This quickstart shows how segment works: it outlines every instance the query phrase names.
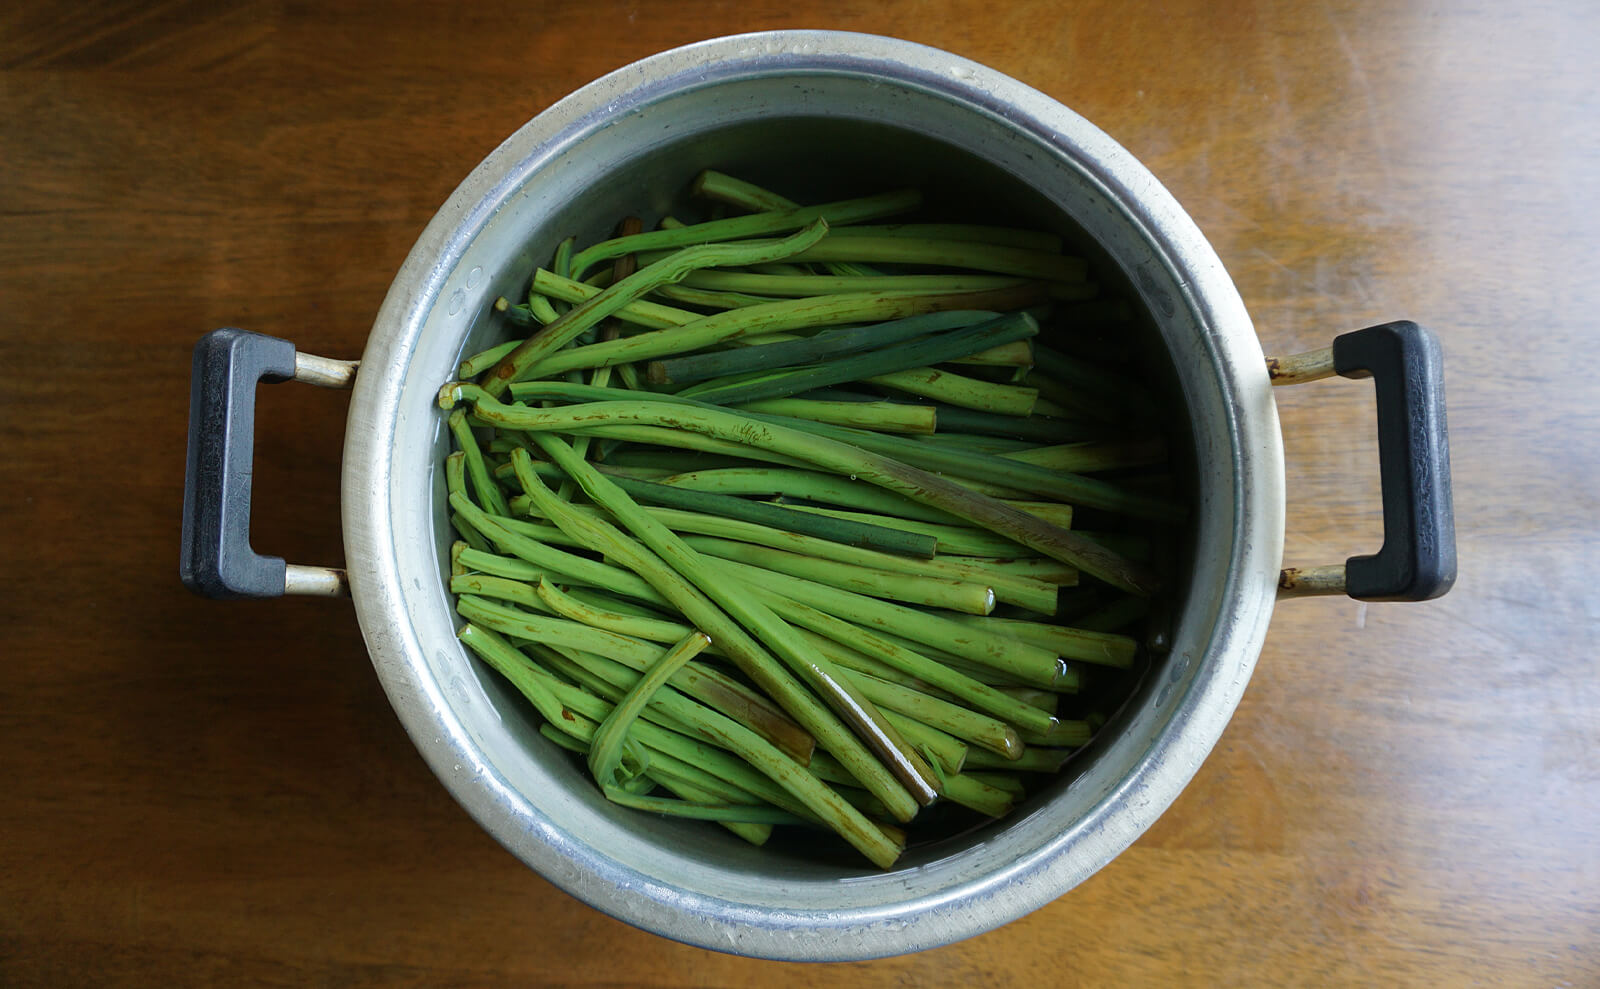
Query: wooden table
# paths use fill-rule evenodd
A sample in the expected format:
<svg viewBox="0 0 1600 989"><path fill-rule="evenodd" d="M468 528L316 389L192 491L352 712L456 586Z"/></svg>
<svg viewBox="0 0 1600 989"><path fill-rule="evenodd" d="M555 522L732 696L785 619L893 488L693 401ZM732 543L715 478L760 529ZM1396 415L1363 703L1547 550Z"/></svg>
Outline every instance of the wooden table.
<svg viewBox="0 0 1600 989"><path fill-rule="evenodd" d="M0 981L10 985L239 984L890 985L1269 984L1600 985L1600 596L1591 572L1600 553L1600 400L1589 365L1600 303L1600 147L1594 4L1334 3L1317 5L928 2L423 4L381 8L246 2L11 7L0 16L0 354L8 371L0 391L0 545L7 582L0 613ZM1306 600L1281 606L1248 694L1222 741L1184 796L1135 846L1070 895L1001 931L915 957L814 969L758 963L673 944L602 917L518 865L459 810L414 753L373 676L348 605L314 599L221 604L191 598L175 577L191 345L209 327L237 324L291 338L315 352L355 358L394 269L457 180L519 123L578 85L644 54L720 33L803 25L897 34L988 62L1078 109L1146 162L1192 214L1234 275L1269 353L1314 349L1342 330L1405 316L1436 328L1447 356L1461 578L1449 597L1420 607ZM1280 392L1289 470L1287 562L1319 565L1375 548L1381 535L1370 389L1338 380ZM345 396L308 389L261 391L254 543L294 561L338 563L338 474Z"/></svg>

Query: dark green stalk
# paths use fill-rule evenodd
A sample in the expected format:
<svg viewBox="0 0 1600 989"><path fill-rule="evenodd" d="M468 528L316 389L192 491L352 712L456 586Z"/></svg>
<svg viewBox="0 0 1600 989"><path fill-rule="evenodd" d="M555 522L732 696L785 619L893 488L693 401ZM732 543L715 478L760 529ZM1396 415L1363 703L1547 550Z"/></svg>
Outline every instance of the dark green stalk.
<svg viewBox="0 0 1600 989"><path fill-rule="evenodd" d="M1124 596L1092 612L1074 619L1074 627L1084 630L1110 633L1120 631L1149 613L1150 602L1146 599L1129 596Z"/></svg>
<svg viewBox="0 0 1600 989"><path fill-rule="evenodd" d="M999 454L1002 457L1051 469L1082 473L1090 473L1161 464L1167 461L1165 442L1158 437L1141 438L1113 441L1074 443Z"/></svg>
<svg viewBox="0 0 1600 989"><path fill-rule="evenodd" d="M846 236L894 237L982 243L1046 253L1060 253L1064 244L1059 236L1045 232L998 226L967 224L909 224L901 224L852 226Z"/></svg>
<svg viewBox="0 0 1600 989"><path fill-rule="evenodd" d="M784 420L780 425L807 432L899 460L914 467L1001 485L1070 503L1158 521L1179 521L1184 511L1168 499L1133 492L1105 482L1010 459L933 446L908 437L900 437L800 420ZM767 421L772 418L753 413L753 417Z"/></svg>
<svg viewBox="0 0 1600 989"><path fill-rule="evenodd" d="M1152 394L1137 381L1048 347L1037 347L1035 354L1036 367L1042 377L1050 379L1065 387L1069 394L1080 395L1115 408L1154 408L1157 404Z"/></svg>
<svg viewBox="0 0 1600 989"><path fill-rule="evenodd" d="M1033 336L1038 333L1038 324L1025 313L1014 313L959 329L830 361L826 364L775 373L753 381L721 386L714 382L707 386L688 389L682 397L692 397L699 401L722 405L789 396L808 390L927 366L976 352L995 345Z"/></svg>
<svg viewBox="0 0 1600 989"><path fill-rule="evenodd" d="M969 409L989 414L1026 417L1034 413L1038 395L1035 389L963 376L939 368L920 367L883 374L863 377L862 381L881 387L894 389L951 406Z"/></svg>
<svg viewBox="0 0 1600 989"><path fill-rule="evenodd" d="M832 519L720 494L709 493L613 476L613 480L633 497L656 505L728 518L803 534L842 544L924 559L933 558L937 545L932 538L918 533L908 533L886 527L847 520Z"/></svg>
<svg viewBox="0 0 1600 989"><path fill-rule="evenodd" d="M916 338L920 336L968 327L997 317L995 313L953 310L925 314L865 326L823 331L811 337L776 343L769 343L651 362L647 368L647 379L656 384L688 383L752 371L765 371L831 359Z"/></svg>
<svg viewBox="0 0 1600 989"><path fill-rule="evenodd" d="M978 750L970 751L967 765L967 769L1003 769L1015 771L1053 774L1058 772L1073 753L1066 749L1054 749L1037 746L1026 746L1020 758L1013 760L994 754Z"/></svg>

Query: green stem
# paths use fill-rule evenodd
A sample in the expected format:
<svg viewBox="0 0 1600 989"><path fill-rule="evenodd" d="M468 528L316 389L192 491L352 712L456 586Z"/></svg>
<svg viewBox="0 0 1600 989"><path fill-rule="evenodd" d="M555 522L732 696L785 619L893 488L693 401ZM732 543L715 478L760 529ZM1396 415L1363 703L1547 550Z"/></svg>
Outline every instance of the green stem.
<svg viewBox="0 0 1600 989"><path fill-rule="evenodd" d="M787 597L821 611L864 626L895 634L915 642L940 648L969 661L1004 672L1027 684L1048 688L1057 686L1061 664L1054 652L1005 633L987 631L981 623L957 622L951 617L915 610L812 581L732 561L714 560L716 567L729 577Z"/></svg>
<svg viewBox="0 0 1600 989"><path fill-rule="evenodd" d="M719 537L823 559L902 574L938 577L993 587L998 602L1012 604L1043 614L1054 613L1057 586L1044 581L1008 573L979 561L952 561L942 558L919 560L806 535L801 533L708 514L658 507L646 508L656 518L677 532Z"/></svg>
<svg viewBox="0 0 1600 989"><path fill-rule="evenodd" d="M737 349L698 354L651 362L647 369L648 380L658 384L687 383L753 371L764 371L816 362L902 342L930 334L965 328L996 317L994 313L953 310L923 314L865 326L822 331L812 336L772 343L758 343Z"/></svg>
<svg viewBox="0 0 1600 989"><path fill-rule="evenodd" d="M742 411L758 412L877 431L910 434L934 434L937 425L936 412L932 407L886 402L857 403L851 402L830 402L788 398L775 398L748 403L740 407Z"/></svg>
<svg viewBox="0 0 1600 989"><path fill-rule="evenodd" d="M979 495L944 478L816 432L823 430L919 445L913 440L810 423L811 433L718 410L650 400L590 403L582 406L540 410L504 406L473 386L456 384L441 391L441 405L464 399L474 401L476 415L499 426L536 431L561 429L598 421L615 421L668 426L713 436L805 460L830 471L859 477L920 502L941 509L1074 566L1128 592L1149 595L1158 584L1154 575L1100 546L987 496ZM1015 463L1014 469L1036 471L1051 478L1071 476ZM1011 463L1000 458L975 458L1000 464Z"/></svg>
<svg viewBox="0 0 1600 989"><path fill-rule="evenodd" d="M685 248L618 281L593 298L576 306L566 314L523 342L486 375L481 384L490 395L501 395L512 381L538 370L544 360L623 306L642 297L658 286L675 282L696 268L723 265L738 265L783 258L819 240L826 232L826 222L819 220L797 233L779 240L751 241L734 244L705 244Z"/></svg>
<svg viewBox="0 0 1600 989"><path fill-rule="evenodd" d="M725 822L774 824L803 824L803 820L777 808L734 804L701 803L633 794L613 785L602 785L602 790L609 800L632 809L692 819Z"/></svg>
<svg viewBox="0 0 1600 989"><path fill-rule="evenodd" d="M987 585L941 577L897 573L803 555L763 546L706 536L686 536L683 542L704 554L757 566L861 594L915 605L947 609L977 616L990 615L995 605L995 592Z"/></svg>
<svg viewBox="0 0 1600 989"><path fill-rule="evenodd" d="M1013 804L1011 796L1004 791L986 785L968 776L958 774L945 779L944 796L951 801L991 817L1002 817L1011 811Z"/></svg>
<svg viewBox="0 0 1600 989"><path fill-rule="evenodd" d="M847 236L898 237L952 241L968 241L1048 253L1060 253L1064 244L1059 236L1045 232L998 226L966 224L920 224L862 225L851 227Z"/></svg>
<svg viewBox="0 0 1600 989"><path fill-rule="evenodd" d="M523 647L536 653L537 661L523 653L515 653L563 707L561 719L551 723L559 730L587 744L599 724L638 676L610 660L580 651L558 650L530 642ZM681 775L675 764L683 763L725 785L718 787L693 771L684 777L725 794L724 800L739 801L741 793L725 793L730 786L748 797L770 803L801 816L815 816L803 802L729 748L714 746L651 721L636 722L634 734L640 744L649 750L652 764L665 755L668 765ZM557 680L553 673L572 682Z"/></svg>
<svg viewBox="0 0 1600 989"><path fill-rule="evenodd" d="M1050 253L970 241L864 234L825 238L816 245L789 257L791 262L852 262L925 265L963 269L1062 282L1083 282L1088 269L1082 259ZM656 257L657 251L645 253L645 258Z"/></svg>
<svg viewBox="0 0 1600 989"><path fill-rule="evenodd" d="M736 309L704 317L685 325L639 334L615 341L576 347L548 356L537 369L542 377L553 377L570 370L646 360L686 353L735 339L791 330L850 323L881 321L950 310L981 310L1004 311L1020 309L1037 302L1042 290L1037 283L1026 283L1019 287L980 292L937 295L909 293L848 293L813 298L786 300Z"/></svg>
<svg viewBox="0 0 1600 989"><path fill-rule="evenodd" d="M592 738L588 764L592 775L606 790L607 796L616 799L610 788L622 761L623 748L631 726L669 679L710 644L710 639L700 632L692 632L671 647L648 667L602 722Z"/></svg>
<svg viewBox="0 0 1600 989"><path fill-rule="evenodd" d="M653 291L656 296L677 302L709 309L730 310L771 303L776 300L771 297L709 290L681 285L664 285Z"/></svg>
<svg viewBox="0 0 1600 989"><path fill-rule="evenodd" d="M898 275L871 277L815 275L770 275L705 269L687 276L682 284L703 289L779 297L808 297L846 292L885 291L928 292L938 294L989 290L1017 286L1023 281L1015 276L970 274Z"/></svg>
<svg viewBox="0 0 1600 989"><path fill-rule="evenodd" d="M880 488L842 477L813 470L785 470L762 467L734 467L687 471L662 478L655 484L681 490L728 495L785 496L845 506L886 515L948 525L961 523L960 519L946 512L928 507Z"/></svg>
<svg viewBox="0 0 1600 989"><path fill-rule="evenodd" d="M1037 401L1037 392L1031 388L981 380L930 367L919 367L886 374L863 377L863 381L940 402L946 405L991 414L1018 417L1031 416Z"/></svg>
<svg viewBox="0 0 1600 989"><path fill-rule="evenodd" d="M851 689L829 662L815 652L793 629L741 586L719 579L714 567L676 535L641 509L622 489L571 452L570 447L554 436L536 434L534 438L546 455L576 481L591 500L606 509L679 574L755 634L849 725L856 737L845 734L829 745L830 751L850 768L860 782L895 811L897 819L910 820L917 803L929 803L935 795L926 782L929 772L885 724L873 704ZM541 495L545 488L531 470L531 459L521 450L512 453L525 489L548 514L551 501Z"/></svg>
<svg viewBox="0 0 1600 989"><path fill-rule="evenodd" d="M835 519L898 529L934 538L937 544L937 554L963 557L1007 559L1028 555L1028 548L1016 542L979 529L898 518L894 516L785 503L793 511ZM1057 569L1065 565L1052 560ZM1076 575L1076 568L1069 568Z"/></svg>
<svg viewBox="0 0 1600 989"><path fill-rule="evenodd" d="M627 303L614 313L612 317L640 326L657 330L684 325L703 318L700 314L643 300ZM603 289L564 277L543 269L537 269L533 276L533 288L542 294L565 301L581 303L600 295Z"/></svg>
<svg viewBox="0 0 1600 989"><path fill-rule="evenodd" d="M588 543L592 549L618 560L653 584L694 626L706 632L746 675L816 739L819 745L851 761L861 783L874 790L902 821L914 816L917 804L815 696L801 687L772 655L714 602L705 585L686 578L653 547L649 548L608 524L585 517L555 498L528 469L522 483L543 512L565 530ZM592 499L594 479L602 477L588 463L572 459L568 450L562 468L571 467L572 474ZM530 464L524 452L517 460L521 476L523 464ZM824 690L838 687L837 679L824 681ZM558 441L549 445L547 452L561 445ZM629 510L629 517L638 522L638 516Z"/></svg>
<svg viewBox="0 0 1600 989"><path fill-rule="evenodd" d="M1026 746L1021 756L1014 760L979 750L970 751L966 769L997 769L1054 774L1058 772L1072 754L1072 750L1048 748L1037 746Z"/></svg>
<svg viewBox="0 0 1600 989"><path fill-rule="evenodd" d="M650 642L674 642L693 630L682 624L605 613L558 591L542 577L537 589L516 580L476 575L453 576L450 585L451 593L510 601L598 629ZM815 745L810 736L759 693L704 664L694 664L671 678L672 686L753 730L803 764L808 762ZM634 670L644 669L643 651L633 649L606 653ZM591 621L598 615L618 620Z"/></svg>
<svg viewBox="0 0 1600 989"><path fill-rule="evenodd" d="M707 169L697 175L690 188L691 194L731 205L754 212L788 210L798 208L798 204L782 196L724 173Z"/></svg>
<svg viewBox="0 0 1600 989"><path fill-rule="evenodd" d="M839 665L886 680L892 679L878 667L878 663L945 693L976 710L1010 724L1038 731L1047 731L1051 723L1048 715L953 667L948 663L924 654L922 647L855 624L771 591L757 588L770 607L797 626L804 628L818 645Z"/></svg>
<svg viewBox="0 0 1600 989"><path fill-rule="evenodd" d="M919 691L852 671L852 679L865 694L882 708L905 716L955 737L1002 754L1021 754L1024 746L1015 730L1000 720L982 715ZM962 767L958 764L953 766L945 765L947 771L960 772Z"/></svg>
<svg viewBox="0 0 1600 989"><path fill-rule="evenodd" d="M1123 669L1131 667L1138 645L1137 641L1129 636L1058 625L1003 618L987 618L975 620L963 615L951 615L951 621L978 627L1050 650L1063 658Z"/></svg>
<svg viewBox="0 0 1600 989"><path fill-rule="evenodd" d="M841 544L924 559L933 557L936 549L934 540L926 535L849 520L827 519L816 515L719 494L613 476L614 481L634 498L666 507L712 515L798 533Z"/></svg>
<svg viewBox="0 0 1600 989"><path fill-rule="evenodd" d="M778 372L739 384L699 386L687 390L683 395L705 403L725 405L788 396L812 389L924 367L1038 334L1038 323L1025 313L1014 313L959 329L832 360L825 364Z"/></svg>
<svg viewBox="0 0 1600 989"><path fill-rule="evenodd" d="M447 421L449 429L465 459L466 473L479 500L487 511L497 515L510 514L504 494L489 473L484 456L467 421L466 409L452 412Z"/></svg>
<svg viewBox="0 0 1600 989"><path fill-rule="evenodd" d="M1165 443L1158 436L1141 439L1067 444L999 454L1001 457L1051 469L1083 473L1090 473L1166 463L1167 457Z"/></svg>
<svg viewBox="0 0 1600 989"><path fill-rule="evenodd" d="M922 203L921 194L912 189L809 207L766 212L622 237L600 242L577 253L572 262L573 278L582 281L589 269L600 262L628 253L701 245L799 229L824 221L829 225L844 225L909 211Z"/></svg>
<svg viewBox="0 0 1600 989"><path fill-rule="evenodd" d="M710 666L692 664L684 673L671 681L675 687L756 731L804 765L809 762L815 741L765 696ZM685 636L693 629L679 623L611 612L577 599L557 589L547 580L541 580L535 592L542 604L558 615L593 626L651 641L672 642Z"/></svg>
<svg viewBox="0 0 1600 989"><path fill-rule="evenodd" d="M666 603L660 594L635 575L574 554L564 552L516 532L487 514L460 495L451 495L450 505L497 546L530 565L530 569L510 568L463 553L462 562L471 568L514 579L535 581L548 572L556 573L566 581L608 589L654 603Z"/></svg>
<svg viewBox="0 0 1600 989"><path fill-rule="evenodd" d="M887 722L930 763L937 766L942 779L953 773L958 773L964 765L969 751L967 744L957 737L905 714L885 707L882 712ZM862 689L864 694L871 694L876 692L861 686L866 677L852 676L852 682Z"/></svg>

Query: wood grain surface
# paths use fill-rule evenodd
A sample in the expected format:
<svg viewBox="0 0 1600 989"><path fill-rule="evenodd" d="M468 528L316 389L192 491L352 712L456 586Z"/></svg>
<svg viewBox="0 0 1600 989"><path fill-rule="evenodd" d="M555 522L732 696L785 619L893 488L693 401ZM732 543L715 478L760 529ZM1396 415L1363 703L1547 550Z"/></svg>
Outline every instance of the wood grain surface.
<svg viewBox="0 0 1600 989"><path fill-rule="evenodd" d="M1593 575L1600 548L1600 396L1592 366L1600 307L1600 76L1593 53L1600 13L1594 3L1338 2L1316 4L1045 2L572 2L374 4L126 2L10 5L0 15L0 560L0 982L9 985L1030 985L1600 985L1600 596ZM764 963L687 948L629 928L576 902L515 862L456 807L416 754L377 686L348 604L313 599L219 604L192 598L176 580L190 348L203 330L233 324L290 338L316 354L357 357L392 275L432 213L473 165L528 117L597 75L669 46L726 33L775 27L828 27L900 35L987 62L1077 109L1142 159L1189 210L1233 274L1269 354L1324 347L1337 332L1403 316L1436 328L1446 356L1461 579L1447 598L1417 607L1322 599L1282 604L1242 707L1191 787L1137 844L1070 895L995 933L912 957L818 968ZM1289 470L1287 563L1316 565L1375 549L1381 537L1371 387L1335 379L1279 392ZM295 562L339 563L337 485L346 395L288 387L260 392L254 545Z"/></svg>

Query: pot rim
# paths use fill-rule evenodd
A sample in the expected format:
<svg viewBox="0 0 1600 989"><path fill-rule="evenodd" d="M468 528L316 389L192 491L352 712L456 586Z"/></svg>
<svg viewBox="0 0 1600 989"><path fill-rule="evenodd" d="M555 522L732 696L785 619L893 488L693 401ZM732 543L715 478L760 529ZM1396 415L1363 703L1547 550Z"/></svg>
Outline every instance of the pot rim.
<svg viewBox="0 0 1600 989"><path fill-rule="evenodd" d="M1261 350L1243 303L1211 246L1175 200L1138 161L1093 125L1047 96L984 65L932 48L885 37L830 31L777 31L713 39L647 57L583 87L526 123L474 169L436 213L401 267L373 325L351 403L345 448L342 504L348 573L358 619L378 676L406 731L453 796L501 843L567 892L630 924L703 947L779 959L838 960L880 957L935 946L984 932L1042 906L1102 867L1147 828L1183 789L1223 731L1249 679L1270 618L1281 557L1284 510L1282 446ZM596 857L576 855L568 837L505 805L510 787L486 763L421 659L426 648L407 619L391 523L391 455L402 388L418 338L457 261L506 196L571 142L629 104L654 94L758 74L799 71L882 75L997 114L1092 178L1154 245L1206 337L1223 392L1232 448L1234 534L1224 604L1204 659L1135 773L1044 852L968 882L952 894L880 908L812 912L759 909L653 885L646 876L597 873ZM961 897L984 907L954 908Z"/></svg>

